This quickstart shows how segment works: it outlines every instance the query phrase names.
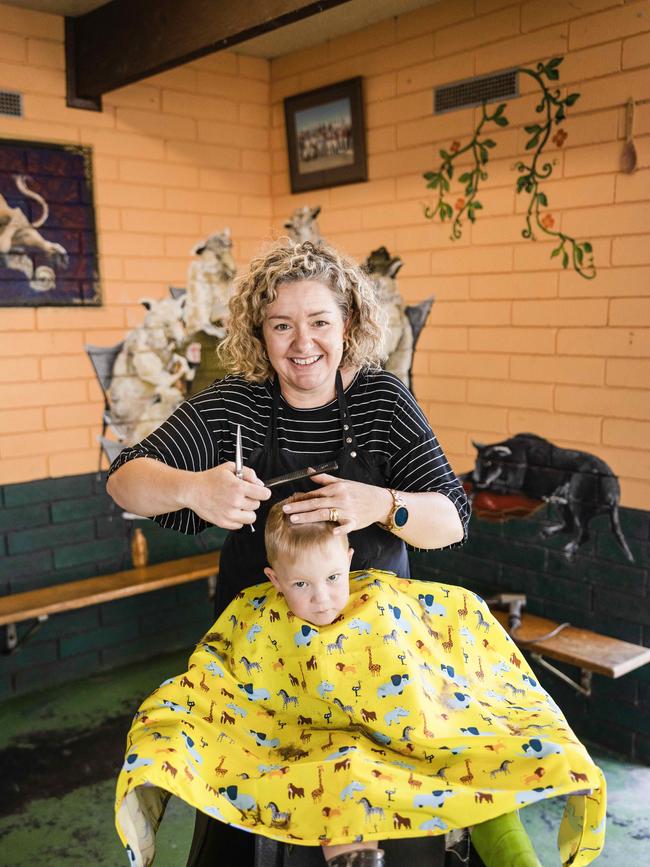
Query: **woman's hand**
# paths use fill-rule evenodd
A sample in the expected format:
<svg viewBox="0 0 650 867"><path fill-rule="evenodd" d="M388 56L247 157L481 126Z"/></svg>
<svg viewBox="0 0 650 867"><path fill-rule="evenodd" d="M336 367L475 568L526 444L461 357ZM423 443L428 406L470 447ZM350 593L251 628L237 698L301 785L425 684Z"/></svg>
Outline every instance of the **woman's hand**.
<svg viewBox="0 0 650 867"><path fill-rule="evenodd" d="M244 467L242 480L236 477L234 463L226 462L212 469L193 474L186 496L186 505L200 517L209 522L227 530L236 530L247 524L253 524L256 519L256 511L262 501L269 499L271 492L257 476L252 468Z"/></svg>
<svg viewBox="0 0 650 867"><path fill-rule="evenodd" d="M366 527L378 521L385 521L392 507L392 498L390 492L386 489L358 482L342 479L324 473L310 477L313 481L321 485L320 489L313 492L313 498L283 506L284 511L292 516L291 521L297 523L306 523L331 520L330 509L336 509L339 525L333 533L346 533Z"/></svg>

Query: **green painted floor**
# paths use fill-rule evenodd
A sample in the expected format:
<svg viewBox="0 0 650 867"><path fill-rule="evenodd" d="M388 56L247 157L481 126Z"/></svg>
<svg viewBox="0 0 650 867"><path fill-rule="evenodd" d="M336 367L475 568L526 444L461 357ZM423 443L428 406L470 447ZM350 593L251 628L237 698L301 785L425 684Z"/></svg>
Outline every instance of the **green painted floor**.
<svg viewBox="0 0 650 867"><path fill-rule="evenodd" d="M113 825L114 780L123 757L124 742L130 719L141 700L166 677L185 668L186 651L117 670L45 692L4 703L0 714L0 867L112 867L129 865ZM598 864L604 867L636 867L650 862L650 769L594 749L591 753L604 770L609 790L607 842ZM158 836L156 867L184 867L193 827L193 810L172 797ZM559 866L555 840L563 807L560 798L526 807L521 813L544 867Z"/></svg>

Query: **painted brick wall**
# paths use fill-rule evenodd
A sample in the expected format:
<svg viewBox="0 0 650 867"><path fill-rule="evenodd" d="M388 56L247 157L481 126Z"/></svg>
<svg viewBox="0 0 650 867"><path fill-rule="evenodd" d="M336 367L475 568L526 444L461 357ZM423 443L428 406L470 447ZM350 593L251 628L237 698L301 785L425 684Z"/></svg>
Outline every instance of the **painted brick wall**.
<svg viewBox="0 0 650 867"><path fill-rule="evenodd" d="M30 590L130 568L130 523L122 519L122 514L105 492L105 476L92 473L0 486L0 595ZM213 621L205 580L53 616L30 637L24 647L11 656L0 655L0 699L80 677L170 649L191 646ZM185 536L160 528L152 522L138 521L147 539L151 564L216 549L221 545L226 532L214 528L198 536ZM31 624L19 626L19 637L23 636Z"/></svg>
<svg viewBox="0 0 650 867"><path fill-rule="evenodd" d="M413 576L465 586L486 598L500 592L524 592L527 597L527 611L559 622L565 622L634 643L650 646L650 512L623 508L620 523L636 561L632 565L625 559L609 528L607 516L599 516L591 525L591 536L572 563L567 562L560 549L567 537L541 538L540 529L550 516L543 510L525 519L496 524L472 518L469 540L462 549L448 552L418 552L411 555ZM594 674L592 696L587 699L539 666L533 666L543 684L559 703L574 729L589 740L650 764L650 665L615 680ZM575 680L579 675L577 668L556 663L558 667Z"/></svg>
<svg viewBox="0 0 650 867"><path fill-rule="evenodd" d="M646 510L650 505L650 178L650 4L645 0L581 0L571 3L542 0L447 0L331 41L315 52L308 48L271 61L273 175L272 188L275 224L301 204L323 205L320 223L324 235L360 259L382 244L405 261L397 280L407 301L414 302L434 293L437 299L417 352L415 390L457 472L473 465L471 438L492 443L516 432L533 431L560 444L598 453L622 479L622 503ZM553 245L522 240L524 200L514 192L516 158L524 154L524 125L533 122L535 101L529 81L522 76L522 96L509 104L510 127L489 132L496 142L481 198L484 207L475 226L464 230L462 241L449 241L449 228L422 218L427 197L422 172L437 168L436 154L453 140L468 141L479 111L470 109L432 116L432 87L515 65L531 65L555 55L565 55L559 85L582 94L563 126L569 136L561 150L551 144L547 154L557 162L546 192L557 227L593 241L599 276L592 282L563 271L548 257ZM370 182L292 196L289 192L282 100L287 96L357 75L364 75ZM623 105L630 95L638 102L636 128L639 169L629 177L617 171L623 132Z"/></svg>
<svg viewBox="0 0 650 867"><path fill-rule="evenodd" d="M0 484L89 472L95 468L102 399L90 364L83 350L84 343L111 346L143 319L142 297L164 297L168 285L184 285L192 246L201 238L228 225L233 232L235 257L243 265L270 231L269 61L222 52L106 95L102 114L65 108L63 18L0 5L0 87L24 93L25 118L0 118L0 137L76 143L93 146L100 269L104 303L101 308L0 308Z"/></svg>

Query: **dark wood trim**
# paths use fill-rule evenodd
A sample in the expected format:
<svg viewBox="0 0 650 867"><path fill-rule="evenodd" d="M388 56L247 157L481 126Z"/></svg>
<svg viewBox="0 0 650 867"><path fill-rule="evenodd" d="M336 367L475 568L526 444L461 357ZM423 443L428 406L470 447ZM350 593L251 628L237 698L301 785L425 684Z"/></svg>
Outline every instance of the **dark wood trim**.
<svg viewBox="0 0 650 867"><path fill-rule="evenodd" d="M96 109L96 100L106 93L222 49L228 48L262 34L343 4L348 0L195 0L114 0L82 16L66 19L66 60L68 84L68 105Z"/></svg>
<svg viewBox="0 0 650 867"><path fill-rule="evenodd" d="M76 33L75 18L65 16L65 55L66 77L66 103L68 107L102 112L102 103L101 96L90 98L84 98L79 95L77 84L76 41Z"/></svg>

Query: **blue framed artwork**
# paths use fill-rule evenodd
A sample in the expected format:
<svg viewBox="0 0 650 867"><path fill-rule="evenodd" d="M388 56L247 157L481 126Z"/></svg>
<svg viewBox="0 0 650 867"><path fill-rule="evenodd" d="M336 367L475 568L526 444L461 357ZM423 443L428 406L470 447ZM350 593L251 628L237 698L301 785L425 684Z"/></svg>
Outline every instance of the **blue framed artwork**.
<svg viewBox="0 0 650 867"><path fill-rule="evenodd" d="M89 147L2 139L0 143L0 306L9 307L41 306L96 306L101 304L92 179L92 155Z"/></svg>

